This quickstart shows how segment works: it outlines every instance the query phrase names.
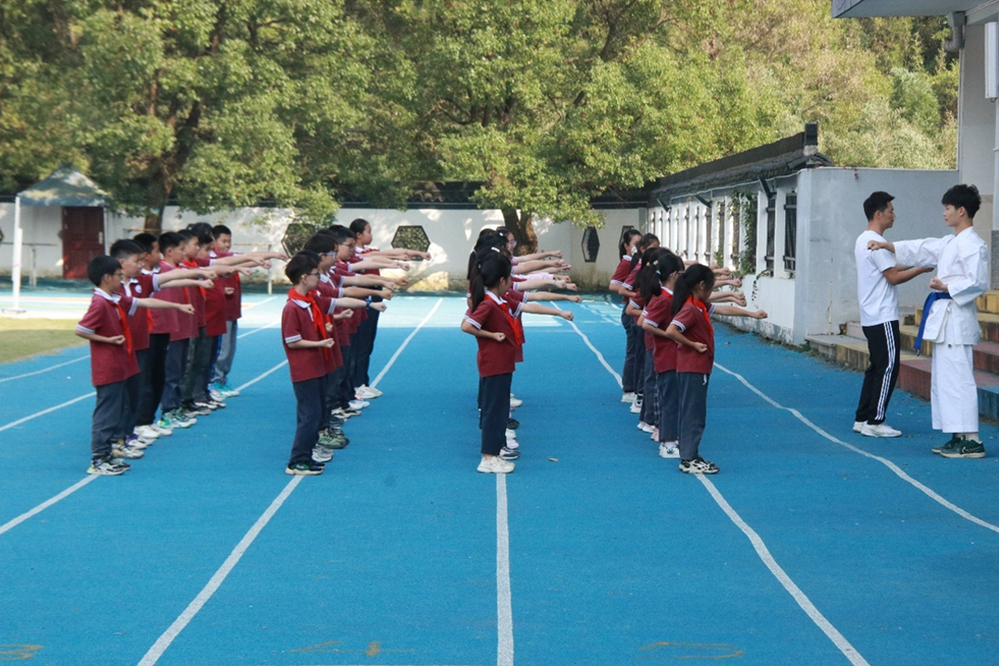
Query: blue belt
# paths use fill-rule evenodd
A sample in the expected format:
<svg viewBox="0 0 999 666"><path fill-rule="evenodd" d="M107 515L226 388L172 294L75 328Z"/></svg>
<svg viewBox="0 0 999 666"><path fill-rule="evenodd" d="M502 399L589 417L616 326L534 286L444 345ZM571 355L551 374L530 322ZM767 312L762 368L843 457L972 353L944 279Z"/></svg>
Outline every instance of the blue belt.
<svg viewBox="0 0 999 666"><path fill-rule="evenodd" d="M952 299L951 295L946 292L938 292L934 291L929 294L924 303L921 320L916 339L913 347L916 354L919 355L924 333L926 322L932 305L938 300L947 300Z"/></svg>

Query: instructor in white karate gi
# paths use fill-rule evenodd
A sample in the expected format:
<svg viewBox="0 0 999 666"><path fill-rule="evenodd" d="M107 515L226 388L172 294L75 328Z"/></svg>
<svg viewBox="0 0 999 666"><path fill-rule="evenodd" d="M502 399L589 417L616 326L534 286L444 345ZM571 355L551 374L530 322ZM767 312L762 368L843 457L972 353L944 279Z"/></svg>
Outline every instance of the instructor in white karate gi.
<svg viewBox="0 0 999 666"><path fill-rule="evenodd" d="M931 388L932 427L953 436L946 443L931 450L945 457L983 458L987 454L978 434L979 418L977 390L973 372L973 346L981 339L975 300L989 287L988 253L986 243L974 232L973 219L981 204L981 197L974 185L956 185L948 190L942 198L944 223L955 232L945 237L895 242L869 241L868 250L886 249L894 253L899 264L937 268L937 275L930 282L931 293L926 302L915 347L918 353L923 337L933 342Z"/></svg>

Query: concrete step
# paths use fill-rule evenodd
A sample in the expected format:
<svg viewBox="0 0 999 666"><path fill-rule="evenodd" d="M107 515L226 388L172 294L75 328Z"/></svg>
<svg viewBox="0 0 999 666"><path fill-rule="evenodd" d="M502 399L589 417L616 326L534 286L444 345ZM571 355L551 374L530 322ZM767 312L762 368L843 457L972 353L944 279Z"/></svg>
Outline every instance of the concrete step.
<svg viewBox="0 0 999 666"><path fill-rule="evenodd" d="M981 331L981 336L983 340L994 342L999 342L999 314L979 311L978 316L979 324ZM922 316L922 308L917 308L915 318L914 324L917 328Z"/></svg>
<svg viewBox="0 0 999 666"><path fill-rule="evenodd" d="M980 413L984 418L999 420L999 365L999 344L985 341L975 346L975 380L978 387ZM817 335L806 337L807 342L824 359L863 373L869 364L869 357L866 339L844 335ZM904 349L901 353L901 363L897 388L929 400L931 384L930 380L932 359L926 356L918 356ZM915 337L915 330L910 334Z"/></svg>
<svg viewBox="0 0 999 666"><path fill-rule="evenodd" d="M999 291L995 290L990 290L978 298L976 302L979 312L995 314L999 314Z"/></svg>

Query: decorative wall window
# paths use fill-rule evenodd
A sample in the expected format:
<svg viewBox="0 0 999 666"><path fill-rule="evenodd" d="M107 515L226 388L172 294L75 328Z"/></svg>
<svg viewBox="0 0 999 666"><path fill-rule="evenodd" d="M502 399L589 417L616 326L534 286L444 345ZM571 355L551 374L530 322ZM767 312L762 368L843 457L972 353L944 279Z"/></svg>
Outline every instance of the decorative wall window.
<svg viewBox="0 0 999 666"><path fill-rule="evenodd" d="M596 262L600 246L599 235L597 230L594 226L589 226L584 230L582 238L582 249L584 261L588 263Z"/></svg>
<svg viewBox="0 0 999 666"><path fill-rule="evenodd" d="M301 251L306 243L321 227L317 224L294 222L289 224L282 239L282 248L289 257Z"/></svg>
<svg viewBox="0 0 999 666"><path fill-rule="evenodd" d="M766 270L773 272L774 266L775 238L776 214L776 193L767 195L767 207L766 211L767 215L767 240L765 260L766 264Z"/></svg>
<svg viewBox="0 0 999 666"><path fill-rule="evenodd" d="M793 274L796 267L796 233L797 211L797 197L795 192L787 194L784 208L785 212L785 246L783 259L785 269Z"/></svg>
<svg viewBox="0 0 999 666"><path fill-rule="evenodd" d="M412 225L410 226L399 226L396 230L391 243L391 247L397 249L407 249L426 253L430 246L430 241L423 227L419 225Z"/></svg>

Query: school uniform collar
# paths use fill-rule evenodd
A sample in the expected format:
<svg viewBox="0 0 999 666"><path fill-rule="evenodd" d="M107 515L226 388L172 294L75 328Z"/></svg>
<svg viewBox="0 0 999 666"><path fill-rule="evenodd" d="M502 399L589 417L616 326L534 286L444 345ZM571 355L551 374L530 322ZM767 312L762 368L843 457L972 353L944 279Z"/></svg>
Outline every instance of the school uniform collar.
<svg viewBox="0 0 999 666"><path fill-rule="evenodd" d="M332 281L329 276L329 272L324 272L319 275L321 281L327 283L331 285L333 284Z"/></svg>
<svg viewBox="0 0 999 666"><path fill-rule="evenodd" d="M94 290L95 295L98 295L106 300L117 304L120 300L121 296L118 294L109 294L100 288L96 286Z"/></svg>
<svg viewBox="0 0 999 666"><path fill-rule="evenodd" d="M673 296L673 291L668 288L664 286L661 287L663 293L670 294L668 295Z"/></svg>
<svg viewBox="0 0 999 666"><path fill-rule="evenodd" d="M486 289L486 296L490 298L495 302L500 305L507 304L506 300L498 296L492 292Z"/></svg>

